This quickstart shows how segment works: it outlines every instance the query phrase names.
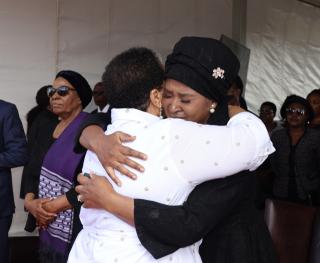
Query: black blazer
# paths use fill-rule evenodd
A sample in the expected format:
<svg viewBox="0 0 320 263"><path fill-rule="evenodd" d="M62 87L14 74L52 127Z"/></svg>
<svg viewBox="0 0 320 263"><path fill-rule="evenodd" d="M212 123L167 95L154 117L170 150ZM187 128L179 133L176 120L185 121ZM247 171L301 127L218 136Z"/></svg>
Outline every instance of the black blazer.
<svg viewBox="0 0 320 263"><path fill-rule="evenodd" d="M27 161L27 147L25 135L23 128L16 106L13 104L0 100L0 217L9 216L13 214L15 209L11 173L11 168L24 165Z"/></svg>

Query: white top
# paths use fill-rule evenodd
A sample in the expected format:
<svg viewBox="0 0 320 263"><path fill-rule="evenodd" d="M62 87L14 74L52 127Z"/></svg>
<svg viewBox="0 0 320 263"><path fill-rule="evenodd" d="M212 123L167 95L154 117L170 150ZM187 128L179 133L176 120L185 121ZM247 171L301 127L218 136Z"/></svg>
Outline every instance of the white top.
<svg viewBox="0 0 320 263"><path fill-rule="evenodd" d="M170 205L181 205L196 185L208 180L219 178L234 174L242 170L254 170L261 164L274 149L264 124L253 114L246 112L240 113L231 118L226 126L203 125L179 119L168 119L162 120L148 113L133 109L112 109L112 125L109 125L106 134L121 131L137 136L136 141L126 144L129 146L148 155L148 161L135 160L145 167L145 173L137 173L138 179L134 181L118 173L123 183L121 188L112 183L115 190L120 193L130 197L151 200ZM93 234L96 241L98 236L104 236L102 258L107 262L152 262L156 261L144 248L140 243L134 228L125 223L113 215L103 210L81 208L80 216L85 232L90 233L89 237L82 234L80 240L87 240ZM199 242L193 246L182 248L169 256L162 258L160 262L201 262L198 252ZM106 176L104 169L93 152L87 151L82 172L92 172L99 175ZM94 262L101 262L96 258ZM70 254L74 257L74 251ZM123 242L125 238L128 242ZM117 244L116 240L120 240Z"/></svg>

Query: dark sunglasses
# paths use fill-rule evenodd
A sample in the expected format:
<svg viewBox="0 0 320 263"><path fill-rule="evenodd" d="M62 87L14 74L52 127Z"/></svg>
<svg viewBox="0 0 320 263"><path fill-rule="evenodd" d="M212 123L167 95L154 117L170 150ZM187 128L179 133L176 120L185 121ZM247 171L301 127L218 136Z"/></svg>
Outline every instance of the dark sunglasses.
<svg viewBox="0 0 320 263"><path fill-rule="evenodd" d="M297 115L303 116L305 114L305 110L303 109L295 108L297 109L293 108L286 108L286 113L288 114L292 114L297 113Z"/></svg>
<svg viewBox="0 0 320 263"><path fill-rule="evenodd" d="M61 96L66 96L69 92L70 91L74 91L76 90L66 86L61 86L57 88L52 87L48 87L47 89L47 93L48 97L51 97L57 92L58 95Z"/></svg>

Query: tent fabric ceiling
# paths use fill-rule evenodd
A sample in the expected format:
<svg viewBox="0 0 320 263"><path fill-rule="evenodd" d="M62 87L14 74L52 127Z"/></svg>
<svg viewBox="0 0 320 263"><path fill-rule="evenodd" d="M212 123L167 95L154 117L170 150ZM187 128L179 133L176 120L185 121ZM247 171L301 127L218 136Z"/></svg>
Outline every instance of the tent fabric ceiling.
<svg viewBox="0 0 320 263"><path fill-rule="evenodd" d="M296 94L304 97L313 89L320 88L320 35L319 31L320 23L320 9L297 1L281 0L273 0L269 1L259 0L249 0L247 14L247 45L251 50L251 54L246 91L246 99L249 105L249 108L256 112L262 102L267 100L274 102L279 108L288 94Z"/></svg>

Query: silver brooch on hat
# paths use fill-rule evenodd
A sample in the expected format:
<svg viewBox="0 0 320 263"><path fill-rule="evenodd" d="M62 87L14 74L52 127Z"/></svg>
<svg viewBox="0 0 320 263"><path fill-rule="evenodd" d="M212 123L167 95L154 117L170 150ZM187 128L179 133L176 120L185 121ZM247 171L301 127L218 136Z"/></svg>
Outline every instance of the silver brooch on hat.
<svg viewBox="0 0 320 263"><path fill-rule="evenodd" d="M220 78L223 79L224 77L224 73L225 71L219 67L215 69L213 69L213 71L212 76L216 79Z"/></svg>

